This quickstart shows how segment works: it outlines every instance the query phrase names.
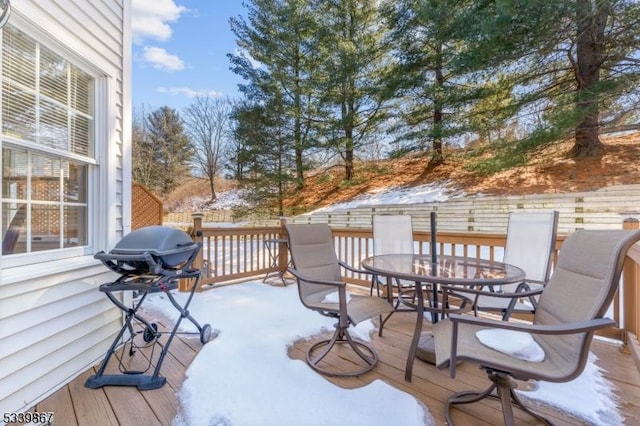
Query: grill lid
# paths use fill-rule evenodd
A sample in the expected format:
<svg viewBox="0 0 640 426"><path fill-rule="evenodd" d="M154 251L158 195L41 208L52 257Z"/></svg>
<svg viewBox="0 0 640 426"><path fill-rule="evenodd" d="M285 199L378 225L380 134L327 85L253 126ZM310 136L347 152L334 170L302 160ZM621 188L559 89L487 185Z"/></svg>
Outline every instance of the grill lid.
<svg viewBox="0 0 640 426"><path fill-rule="evenodd" d="M138 229L128 234L122 238L110 252L111 256L124 255L131 255L142 254L147 252L162 263L164 267L175 267L187 261L192 253L198 246L187 233L181 230L164 226L155 225Z"/></svg>

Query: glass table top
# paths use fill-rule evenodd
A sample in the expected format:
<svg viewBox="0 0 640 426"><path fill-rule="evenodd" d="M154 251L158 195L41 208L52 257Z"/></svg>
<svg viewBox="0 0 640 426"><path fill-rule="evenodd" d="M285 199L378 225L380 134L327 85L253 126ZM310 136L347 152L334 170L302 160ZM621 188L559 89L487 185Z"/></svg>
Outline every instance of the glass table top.
<svg viewBox="0 0 640 426"><path fill-rule="evenodd" d="M441 255L436 257L436 262L432 263L431 255L399 254L388 254L369 257L362 262L362 266L366 269L381 275L385 275L408 280L440 283L487 284L502 284L516 282L524 279L525 275L523 270L515 266L495 261L466 257Z"/></svg>

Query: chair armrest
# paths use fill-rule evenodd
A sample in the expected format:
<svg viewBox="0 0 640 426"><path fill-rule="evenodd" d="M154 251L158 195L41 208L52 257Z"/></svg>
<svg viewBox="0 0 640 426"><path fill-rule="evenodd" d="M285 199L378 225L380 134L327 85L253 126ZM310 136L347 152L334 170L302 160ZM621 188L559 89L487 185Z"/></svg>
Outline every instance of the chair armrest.
<svg viewBox="0 0 640 426"><path fill-rule="evenodd" d="M341 260L338 260L340 266L348 270L353 272L358 273L369 275L373 275L375 274L370 271L356 268L352 266Z"/></svg>
<svg viewBox="0 0 640 426"><path fill-rule="evenodd" d="M342 327L347 327L349 319L347 308L347 302L346 285L344 282L328 280L319 280L310 278L299 272L293 268L290 267L286 269L299 280L312 284L335 286L339 296L338 306L339 304L339 325ZM309 307L305 302L302 298L302 303ZM318 310L317 307L311 309Z"/></svg>
<svg viewBox="0 0 640 426"><path fill-rule="evenodd" d="M464 293L478 295L482 295L501 298L520 298L539 295L543 292L544 288L540 288L535 290L527 290L512 292L490 292L486 290L481 289L477 289L459 286L445 285L441 285L441 288L449 291L454 294L459 293Z"/></svg>
<svg viewBox="0 0 640 426"><path fill-rule="evenodd" d="M534 280L527 279L519 284L516 290L517 293L528 291L539 291L541 292L543 290L547 283L546 281ZM532 284L537 285L536 289L532 290L530 284Z"/></svg>
<svg viewBox="0 0 640 426"><path fill-rule="evenodd" d="M347 285L341 281L321 280L310 278L299 272L293 268L290 267L286 270L298 279L312 284L333 285L331 286L342 287Z"/></svg>
<svg viewBox="0 0 640 426"><path fill-rule="evenodd" d="M451 314L449 318L454 324L465 323L481 326L528 332L534 334L544 334L549 335L558 334L563 335L587 332L609 327L616 325L615 321L609 318L598 318L590 320L568 323L548 325L510 322L483 318L457 314Z"/></svg>
<svg viewBox="0 0 640 426"><path fill-rule="evenodd" d="M448 319L452 322L451 347L449 365L450 376L455 379L457 358L457 340L459 324L471 324L491 328L495 328L526 332L534 334L555 335L564 335L595 331L596 330L610 327L617 324L614 320L607 318L600 318L570 323L548 325L519 323L481 318L472 316L456 314L451 314Z"/></svg>
<svg viewBox="0 0 640 426"><path fill-rule="evenodd" d="M546 286L547 282L547 281L536 280L530 279L526 279L520 284L522 285L533 284L537 284L542 286Z"/></svg>

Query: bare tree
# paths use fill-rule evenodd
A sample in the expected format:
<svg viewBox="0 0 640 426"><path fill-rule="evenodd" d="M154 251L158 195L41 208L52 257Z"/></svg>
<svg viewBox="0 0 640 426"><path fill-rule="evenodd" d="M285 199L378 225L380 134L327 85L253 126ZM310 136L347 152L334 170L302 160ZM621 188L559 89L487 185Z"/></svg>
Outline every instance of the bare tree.
<svg viewBox="0 0 640 426"><path fill-rule="evenodd" d="M209 180L212 201L216 199L215 184L215 179L221 169L224 150L230 136L230 116L232 109L232 101L227 98L215 98L203 96L198 96L191 105L186 108L183 114L185 124L195 155L195 165L198 171Z"/></svg>

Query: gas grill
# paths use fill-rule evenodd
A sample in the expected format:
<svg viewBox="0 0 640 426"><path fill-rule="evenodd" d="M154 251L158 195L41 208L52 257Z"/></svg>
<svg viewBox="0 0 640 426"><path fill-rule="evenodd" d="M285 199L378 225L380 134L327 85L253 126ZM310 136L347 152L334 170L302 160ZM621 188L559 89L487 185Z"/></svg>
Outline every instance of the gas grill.
<svg viewBox="0 0 640 426"><path fill-rule="evenodd" d="M160 368L181 322L185 318L192 322L198 329L198 333L179 333L183 334L198 334L202 344L206 344L211 338L211 326L207 324L201 326L189 313L187 309L192 300L200 278L200 270L192 266L201 248L200 244L194 242L188 234L180 230L163 226L149 226L132 232L122 238L109 253L99 252L93 257L100 260L106 267L120 275L115 281L100 285L99 290L109 298L111 302L125 313L125 320L123 325L106 354L96 374L87 379L84 386L95 389L104 386L135 386L141 390L157 389L166 383L166 378L160 375ZM138 312L148 294L164 292L171 303L181 314L170 332L159 331L157 323L147 320ZM185 304L180 305L170 291L178 287L178 279L188 279L194 281ZM144 354L143 368L131 368L131 359L126 359L126 354L131 358L142 349ZM132 290L134 296L132 306L126 306L115 293ZM118 374L105 374L109 361L115 356L118 360ZM154 357L156 346L161 349L158 358ZM161 343L161 336L167 334L166 342Z"/></svg>

